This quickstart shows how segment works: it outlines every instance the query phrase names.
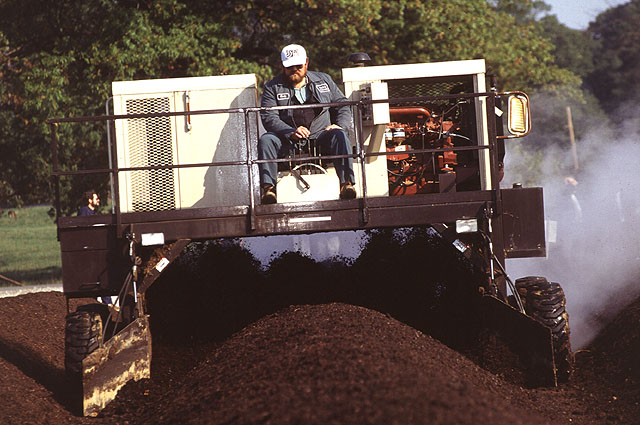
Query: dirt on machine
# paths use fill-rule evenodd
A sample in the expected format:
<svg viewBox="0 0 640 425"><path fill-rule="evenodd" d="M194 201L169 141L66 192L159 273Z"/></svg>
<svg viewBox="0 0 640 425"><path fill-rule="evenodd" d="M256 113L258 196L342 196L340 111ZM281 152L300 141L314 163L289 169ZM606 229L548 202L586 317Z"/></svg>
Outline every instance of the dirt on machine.
<svg viewBox="0 0 640 425"><path fill-rule="evenodd" d="M57 225L62 257L63 289L67 299L86 298L91 301L66 315L65 367L82 397L82 415L96 416L128 381L151 377L152 344L146 293L174 260L181 256L190 242L277 235L301 235L341 231L423 228L443 242L442 250L450 250L465 267L473 267L479 277L467 283L483 325L498 332L524 360L528 371L542 385L556 385L569 379L573 363L564 293L559 284L535 275L512 280L504 266L507 258L540 257L546 256L543 195L542 187L501 187L505 143L530 132L529 99L524 91L499 92L482 59L447 62L370 66L361 61L341 70L346 103L301 105L293 108L327 108L350 105L354 123L348 130L353 153L326 158L312 148L278 160L277 204L261 205L258 163L257 140L262 132L259 99L256 75L250 74L114 82L105 116L50 119L55 177L57 184ZM114 201L110 213L84 217L62 215L59 198L65 178L88 175L104 177ZM61 138L74 136L63 126L102 125L109 168L80 170L65 169ZM333 158L353 157L357 198L341 200ZM94 302L99 297L113 297L113 305ZM352 55L355 62L367 57L363 53ZM397 293L394 297L400 301L411 294Z"/></svg>

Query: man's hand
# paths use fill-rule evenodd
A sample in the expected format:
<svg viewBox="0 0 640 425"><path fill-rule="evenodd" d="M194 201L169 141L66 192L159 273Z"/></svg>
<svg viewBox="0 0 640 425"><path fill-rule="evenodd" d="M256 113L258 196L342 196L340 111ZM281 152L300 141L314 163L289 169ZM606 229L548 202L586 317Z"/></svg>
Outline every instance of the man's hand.
<svg viewBox="0 0 640 425"><path fill-rule="evenodd" d="M343 128L335 124L332 124L328 126L325 128L325 132L326 131L333 129L341 129Z"/></svg>
<svg viewBox="0 0 640 425"><path fill-rule="evenodd" d="M309 137L310 135L310 130L303 126L299 126L294 133L291 134L290 139L293 141L297 141L301 139L305 139Z"/></svg>

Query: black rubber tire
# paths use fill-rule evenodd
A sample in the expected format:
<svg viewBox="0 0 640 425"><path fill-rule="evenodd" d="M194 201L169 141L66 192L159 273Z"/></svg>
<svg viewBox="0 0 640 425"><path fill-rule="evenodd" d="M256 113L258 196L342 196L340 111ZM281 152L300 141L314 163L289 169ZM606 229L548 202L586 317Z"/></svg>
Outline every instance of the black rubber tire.
<svg viewBox="0 0 640 425"><path fill-rule="evenodd" d="M70 313L66 316L65 335L65 369L68 375L73 376L81 376L82 372L82 362L86 357L97 349L101 345L103 327L101 315L95 311L89 311L80 310Z"/></svg>
<svg viewBox="0 0 640 425"><path fill-rule="evenodd" d="M563 383L568 382L573 370L574 359L570 343L570 331L568 314L566 310L566 298L563 290L558 283L547 281L545 277L530 276L516 280L516 288L522 300L526 313L544 325L551 329L553 338L554 357L558 382Z"/></svg>

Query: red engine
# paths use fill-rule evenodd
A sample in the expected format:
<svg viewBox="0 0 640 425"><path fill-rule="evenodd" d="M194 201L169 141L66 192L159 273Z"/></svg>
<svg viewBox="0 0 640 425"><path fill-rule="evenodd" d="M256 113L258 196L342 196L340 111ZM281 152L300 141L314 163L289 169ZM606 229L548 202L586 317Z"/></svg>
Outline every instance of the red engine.
<svg viewBox="0 0 640 425"><path fill-rule="evenodd" d="M456 152L445 150L469 141L468 137L460 134L461 124L454 121L455 117L435 113L431 110L424 107L392 107L390 111L392 122L388 124L385 133L387 151L396 153L387 156L390 194L395 195L406 195L420 193L433 193L455 191L456 187L456 169L458 165L458 156ZM411 150L424 150L427 149L442 149L442 152L408 153L402 153Z"/></svg>

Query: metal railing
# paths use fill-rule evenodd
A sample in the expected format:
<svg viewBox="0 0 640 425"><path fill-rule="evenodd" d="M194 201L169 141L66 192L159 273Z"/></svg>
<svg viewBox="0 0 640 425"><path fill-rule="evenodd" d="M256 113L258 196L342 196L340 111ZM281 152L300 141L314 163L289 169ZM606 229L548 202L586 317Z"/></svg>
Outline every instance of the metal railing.
<svg viewBox="0 0 640 425"><path fill-rule="evenodd" d="M305 160L351 158L360 160L363 207L363 213L366 219L367 200L366 173L365 160L371 157L397 155L397 152L365 152L364 145L363 118L364 110L374 104L387 103L391 105L399 105L410 102L422 102L427 104L435 100L486 98L487 119L489 139L487 145L479 145L477 139L472 146L457 146L445 148L408 149L402 154L424 154L433 153L488 150L491 154L491 190L498 190L497 177L496 121L492 120L496 97L506 93L485 92L461 94L348 101L332 103L310 104L290 106L256 107L198 110L179 112L145 113L47 119L51 132L52 168L51 174L54 180L57 218L61 216L60 199L60 177L65 176L96 174L109 174L111 178L112 196L116 221L119 227L122 223L120 207L120 190L118 180L119 173L133 171L192 168L220 166L247 166L249 182L249 207L252 218L256 215L255 185L252 169L257 164L271 162L291 162L291 158L281 158L269 160L260 160L252 156L252 144L258 142L252 138L250 114L255 114L257 122L260 112L274 110L326 108L349 106L356 109L354 128L356 139L356 152L352 154L338 155L307 156ZM108 132L109 144L109 167L97 169L61 170L59 160L59 148L56 129L59 125L69 123L85 123L105 122L109 127L117 120L185 116L211 115L214 114L243 114L247 158L233 161L218 161L182 164L124 167L119 167L115 143L111 143L110 128Z"/></svg>

